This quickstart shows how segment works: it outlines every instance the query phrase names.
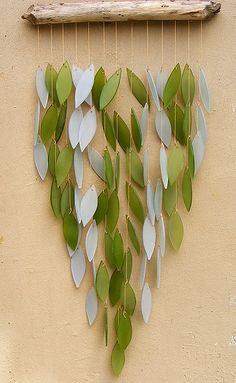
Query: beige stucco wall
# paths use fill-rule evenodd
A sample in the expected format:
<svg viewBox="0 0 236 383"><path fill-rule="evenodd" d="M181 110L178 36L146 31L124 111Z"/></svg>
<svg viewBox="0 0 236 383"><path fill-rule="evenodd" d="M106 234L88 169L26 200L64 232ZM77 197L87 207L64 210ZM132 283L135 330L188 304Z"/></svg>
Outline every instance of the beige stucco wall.
<svg viewBox="0 0 236 383"><path fill-rule="evenodd" d="M78 383L109 383L115 380L111 372L109 362L113 336L108 349L104 349L102 335L102 308L94 328L88 328L84 310L85 295L92 282L92 275L89 266L81 288L76 290L71 279L69 260L62 236L61 223L55 220L49 206L50 177L42 184L36 173L32 158L33 115L36 101L34 78L36 67L50 60L50 31L48 27L40 29L40 51L37 55L37 34L35 29L20 19L21 14L31 4L31 0L2 0L0 6L0 119L1 123L0 154L0 237L0 382L5 383ZM138 308L133 321L133 340L126 353L126 365L122 375L118 380L122 383L186 383L232 383L236 381L236 139L235 119L236 115L236 2L224 0L222 13L204 26L203 43L203 64L208 75L213 101L213 112L208 116L209 136L204 163L194 185L194 200L191 213L186 214L180 205L185 227L185 236L182 248L176 255L168 248L162 267L162 285L159 291L153 288L153 310L149 325L144 325ZM146 64L145 25L137 24L134 28L134 70L143 77ZM124 68L130 65L131 59L129 49L130 25L120 25L118 31L118 64ZM160 63L160 25L150 24L149 65L155 75ZM91 59L97 67L103 63L101 26L91 26ZM122 115L128 117L130 102L140 111L139 106L130 96L124 74L121 89L114 104ZM191 25L190 65L197 70L200 53L200 25ZM164 61L166 68L170 68L174 60L173 40L173 24L165 24ZM187 25L177 23L177 58L183 65L187 56ZM148 138L152 155L150 178L154 183L158 170L158 140L151 124ZM106 70L111 73L115 68L114 43L114 27L110 25L107 29ZM72 64L75 59L75 40L74 27L65 27L65 56ZM84 67L88 64L87 55L86 28L81 26L78 37L79 64ZM57 67L62 60L60 28L54 28L53 61ZM139 261L136 256L132 283L138 291L138 267ZM85 190L96 177L89 170L86 174ZM103 145L103 139L100 131L93 144L100 149ZM101 244L96 258L98 263L102 253ZM102 183L97 182L98 190L102 189ZM154 276L150 281L154 286Z"/></svg>

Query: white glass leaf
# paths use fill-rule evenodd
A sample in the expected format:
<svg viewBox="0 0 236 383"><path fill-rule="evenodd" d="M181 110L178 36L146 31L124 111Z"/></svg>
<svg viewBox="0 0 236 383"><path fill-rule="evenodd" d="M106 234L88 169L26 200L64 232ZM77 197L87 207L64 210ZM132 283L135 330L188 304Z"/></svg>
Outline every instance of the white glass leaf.
<svg viewBox="0 0 236 383"><path fill-rule="evenodd" d="M91 150L88 146L88 156L90 164L93 169L98 176L104 181L105 181L105 170L103 157L94 149L92 148Z"/></svg>
<svg viewBox="0 0 236 383"><path fill-rule="evenodd" d="M40 121L40 103L38 100L37 104L34 117L34 146L37 144L38 138L39 129Z"/></svg>
<svg viewBox="0 0 236 383"><path fill-rule="evenodd" d="M155 222L155 218L154 201L154 189L152 184L150 183L152 182L148 182L147 187L147 203L148 213L150 220L152 224L153 226Z"/></svg>
<svg viewBox="0 0 236 383"><path fill-rule="evenodd" d="M147 282L146 282L143 288L141 302L141 310L144 322L147 323L148 323L150 317L152 305L152 300L151 291Z"/></svg>
<svg viewBox="0 0 236 383"><path fill-rule="evenodd" d="M200 167L203 160L205 150L205 146L201 135L200 132L197 132L192 142L194 157L194 175L196 175Z"/></svg>
<svg viewBox="0 0 236 383"><path fill-rule="evenodd" d="M94 257L92 260L92 267L93 275L94 283L95 285L96 277L96 267Z"/></svg>
<svg viewBox="0 0 236 383"><path fill-rule="evenodd" d="M165 225L163 217L163 215L161 214L159 222L159 230L160 246L160 250L161 256L164 256L165 254L166 236L165 235Z"/></svg>
<svg viewBox="0 0 236 383"><path fill-rule="evenodd" d="M200 133L202 137L204 144L206 144L208 134L207 129L207 125L205 117L202 109L200 105L198 105L196 109L195 116L195 120L197 129Z"/></svg>
<svg viewBox="0 0 236 383"><path fill-rule="evenodd" d="M143 145L147 134L148 122L148 104L146 103L143 109L143 110L140 122L140 127L142 135L142 145Z"/></svg>
<svg viewBox="0 0 236 383"><path fill-rule="evenodd" d="M81 199L80 190L76 184L75 189L74 195L75 201L75 209L78 222L81 223Z"/></svg>
<svg viewBox="0 0 236 383"><path fill-rule="evenodd" d="M41 179L44 180L46 176L48 168L48 157L46 148L44 144L40 142L38 142L34 147L34 160L36 168Z"/></svg>
<svg viewBox="0 0 236 383"><path fill-rule="evenodd" d="M147 77L150 90L155 103L157 108L160 112L161 109L160 107L160 103L159 99L155 82L151 73L150 70L147 70Z"/></svg>
<svg viewBox="0 0 236 383"><path fill-rule="evenodd" d="M155 228L148 217L146 217L143 227L143 241L144 249L146 253L148 260L150 260L152 256L155 247L156 241L156 232Z"/></svg>
<svg viewBox="0 0 236 383"><path fill-rule="evenodd" d="M160 288L161 278L161 260L160 247L158 247L157 252L157 288Z"/></svg>
<svg viewBox="0 0 236 383"><path fill-rule="evenodd" d="M147 257L145 253L143 254L145 255L143 255L140 267L140 273L139 282L140 288L142 291L144 284L146 275L147 261Z"/></svg>
<svg viewBox="0 0 236 383"><path fill-rule="evenodd" d="M162 69L158 72L157 77L156 85L157 91L157 92L161 100L163 100L163 96L166 83L168 78L168 74L164 71Z"/></svg>
<svg viewBox="0 0 236 383"><path fill-rule="evenodd" d="M208 83L205 72L204 71L201 67L199 70L199 86L200 96L204 106L207 111L210 112L211 110L211 101L209 91Z"/></svg>
<svg viewBox="0 0 236 383"><path fill-rule="evenodd" d="M87 191L84 195L81 201L80 208L81 219L84 227L85 226L86 226L93 216L97 208L98 198L96 189L94 185L92 185Z"/></svg>
<svg viewBox="0 0 236 383"><path fill-rule="evenodd" d="M94 81L94 66L92 63L82 74L78 81L77 86L76 84L75 99L75 107L77 108L86 100L90 93L92 89Z"/></svg>
<svg viewBox="0 0 236 383"><path fill-rule="evenodd" d="M166 147L169 147L170 143L171 143L172 131L170 122L168 117L165 111L163 110L161 111L157 111L155 121L155 125L157 133L159 137Z"/></svg>
<svg viewBox="0 0 236 383"><path fill-rule="evenodd" d="M95 221L93 221L87 232L86 237L85 246L86 244L86 253L89 261L90 263L93 259L95 255L97 247L98 237L98 233L97 226Z"/></svg>
<svg viewBox="0 0 236 383"><path fill-rule="evenodd" d="M166 189L168 185L168 179L167 162L167 156L165 148L163 144L162 143L160 150L160 164L161 176L164 188Z"/></svg>
<svg viewBox="0 0 236 383"><path fill-rule="evenodd" d="M144 152L143 168L144 184L147 185L148 181L148 147L149 146L145 145Z"/></svg>
<svg viewBox="0 0 236 383"><path fill-rule="evenodd" d="M71 145L73 149L78 145L79 141L79 137L80 127L83 120L83 114L81 106L80 108L74 110L70 117L68 131L69 129L69 138Z"/></svg>
<svg viewBox="0 0 236 383"><path fill-rule="evenodd" d="M73 64L72 67L72 78L75 89L77 85L82 74L83 74L83 70L75 64Z"/></svg>
<svg viewBox="0 0 236 383"><path fill-rule="evenodd" d="M156 219L158 221L160 219L162 208L162 185L160 177L157 181L154 197L154 207Z"/></svg>
<svg viewBox="0 0 236 383"><path fill-rule="evenodd" d="M82 249L79 245L79 247L74 253L71 258L71 271L74 282L76 287L79 288L85 274L86 268L86 262L85 257L83 253Z"/></svg>
<svg viewBox="0 0 236 383"><path fill-rule="evenodd" d="M74 170L76 182L78 186L78 188L82 188L83 180L83 159L82 154L80 150L79 145L75 148L74 155Z"/></svg>
<svg viewBox="0 0 236 383"><path fill-rule="evenodd" d="M36 88L38 96L42 105L44 109L46 108L48 101L48 91L46 87L45 78L45 74L44 70L40 67L38 67L36 74Z"/></svg>
<svg viewBox="0 0 236 383"><path fill-rule="evenodd" d="M81 151L83 152L85 148L86 148L93 138L96 132L97 127L95 106L94 108L93 106L85 115L81 123L79 133L79 140Z"/></svg>
<svg viewBox="0 0 236 383"><path fill-rule="evenodd" d="M86 297L86 302L85 306L87 318L90 326L94 323L95 320L97 315L98 305L97 295L94 287L91 287Z"/></svg>

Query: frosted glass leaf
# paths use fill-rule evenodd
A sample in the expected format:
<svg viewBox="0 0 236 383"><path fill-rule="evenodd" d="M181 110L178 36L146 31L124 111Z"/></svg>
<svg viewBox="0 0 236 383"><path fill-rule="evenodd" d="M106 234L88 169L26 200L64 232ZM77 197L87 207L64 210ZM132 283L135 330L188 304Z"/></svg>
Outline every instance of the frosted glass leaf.
<svg viewBox="0 0 236 383"><path fill-rule="evenodd" d="M96 116L95 108L93 106L85 115L81 123L80 127L79 136L79 140L81 151L83 152L85 148L86 148L93 138L96 132L97 127Z"/></svg>
<svg viewBox="0 0 236 383"><path fill-rule="evenodd" d="M91 262L94 257L96 252L98 239L98 235L97 226L95 221L93 221L87 232L86 237L85 243L86 247L86 252L89 262Z"/></svg>
<svg viewBox="0 0 236 383"><path fill-rule="evenodd" d="M211 100L209 92L208 83L205 72L204 71L201 67L199 70L199 90L201 99L206 110L209 112L211 111Z"/></svg>
<svg viewBox="0 0 236 383"><path fill-rule="evenodd" d="M43 143L38 142L34 147L34 160L36 168L41 179L44 180L46 176L48 168L48 157L46 148Z"/></svg>
<svg viewBox="0 0 236 383"><path fill-rule="evenodd" d="M152 300L151 291L147 282L146 282L143 289L142 293L141 304L141 310L144 322L147 323L148 323L150 317L152 305Z"/></svg>
<svg viewBox="0 0 236 383"><path fill-rule="evenodd" d="M57 160L55 168L55 172L58 188L63 183L65 179L68 175L70 171L71 165L72 167L73 157L73 152L72 148L68 145L66 146L65 146L59 154Z"/></svg>
<svg viewBox="0 0 236 383"><path fill-rule="evenodd" d="M161 256L164 256L165 254L166 236L165 233L165 225L164 220L162 214L161 214L159 222L159 230L160 246L160 250Z"/></svg>
<svg viewBox="0 0 236 383"><path fill-rule="evenodd" d="M144 249L146 253L148 260L150 260L152 256L155 247L156 241L156 232L155 228L148 217L146 217L143 227L143 241Z"/></svg>
<svg viewBox="0 0 236 383"><path fill-rule="evenodd" d="M42 105L45 110L48 102L48 92L45 81L45 74L44 70L40 67L38 67L36 74L36 88L38 96Z"/></svg>
<svg viewBox="0 0 236 383"><path fill-rule="evenodd" d="M171 185L175 182L176 182L179 176L183 169L184 165L184 157L182 149L179 143L176 143L173 147L169 155L168 160L168 175L169 181Z"/></svg>
<svg viewBox="0 0 236 383"><path fill-rule="evenodd" d="M157 288L160 288L161 278L161 260L160 247L158 247L157 252Z"/></svg>
<svg viewBox="0 0 236 383"><path fill-rule="evenodd" d="M68 128L69 134L69 138L71 145L73 149L78 145L79 141L79 136L80 128L83 118L83 113L81 108L77 108L79 109L75 109L71 115L69 122L69 126Z"/></svg>
<svg viewBox="0 0 236 383"><path fill-rule="evenodd" d="M196 109L195 116L195 120L197 129L200 133L203 140L204 144L206 144L208 134L207 129L207 125L205 117L202 109L200 105L198 105Z"/></svg>
<svg viewBox="0 0 236 383"><path fill-rule="evenodd" d="M88 156L90 164L93 169L98 176L104 181L105 181L105 169L104 160L102 156L96 150L92 148L93 149L88 148Z"/></svg>
<svg viewBox="0 0 236 383"><path fill-rule="evenodd" d="M197 132L197 133L193 139L192 144L194 156L194 166L195 164L194 171L194 175L196 175L202 163L204 155L205 150L205 146L201 135L200 132Z"/></svg>
<svg viewBox="0 0 236 383"><path fill-rule="evenodd" d="M78 188L82 188L83 180L83 159L82 154L78 145L75 149L74 154L74 170L76 182L78 186Z"/></svg>
<svg viewBox="0 0 236 383"><path fill-rule="evenodd" d="M112 101L116 94L120 84L121 76L121 69L119 69L114 73L113 73L104 85L100 95L100 102L99 107L100 105L100 110L102 110Z"/></svg>
<svg viewBox="0 0 236 383"><path fill-rule="evenodd" d="M39 128L40 120L40 103L38 100L37 104L34 117L34 139L33 137L34 147L37 143L38 139Z"/></svg>
<svg viewBox="0 0 236 383"><path fill-rule="evenodd" d="M84 195L81 201L80 209L81 213L81 218L83 225L84 226L88 225L87 224L93 216L97 208L98 198L96 189L94 185L92 185L87 191Z"/></svg>
<svg viewBox="0 0 236 383"><path fill-rule="evenodd" d="M78 82L76 86L75 97L75 107L78 108L87 98L92 90L93 85L94 81L94 66L92 63L82 74L79 78Z"/></svg>
<svg viewBox="0 0 236 383"><path fill-rule="evenodd" d="M157 111L155 121L155 125L157 133L159 137L166 147L170 147L169 146L171 142L172 134L171 124L167 115L165 111L163 110L161 111Z"/></svg>
<svg viewBox="0 0 236 383"><path fill-rule="evenodd" d="M163 98L164 107L167 108L170 106L173 100L176 95L180 84L181 78L181 70L179 62L172 71L166 83L164 91Z"/></svg>
<svg viewBox="0 0 236 383"><path fill-rule="evenodd" d="M169 238L173 248L177 251L180 247L183 239L184 231L183 224L180 216L177 211L174 211L171 215L171 216L168 222L168 230Z"/></svg>
<svg viewBox="0 0 236 383"><path fill-rule="evenodd" d="M144 254L142 258L140 269L139 282L140 288L142 291L145 281L146 274L147 262L147 257L145 253Z"/></svg>
<svg viewBox="0 0 236 383"><path fill-rule="evenodd" d="M142 136L142 145L143 145L147 134L148 122L148 103L146 103L143 109L142 116L141 115L140 125Z"/></svg>
<svg viewBox="0 0 236 383"><path fill-rule="evenodd" d="M78 222L81 223L81 198L80 191L77 185L75 187L74 200L75 198L75 209Z"/></svg>
<svg viewBox="0 0 236 383"><path fill-rule="evenodd" d="M152 182L148 182L147 187L147 203L148 213L150 220L152 224L153 226L155 222L155 218L154 201L154 189L152 184L150 183Z"/></svg>
<svg viewBox="0 0 236 383"><path fill-rule="evenodd" d="M147 78L150 90L155 103L158 110L159 111L161 110L160 105L159 99L157 91L155 82L151 73L150 70L147 70Z"/></svg>
<svg viewBox="0 0 236 383"><path fill-rule="evenodd" d="M156 219L158 221L160 219L162 208L162 186L161 181L159 178L157 181L154 197L154 207Z"/></svg>
<svg viewBox="0 0 236 383"><path fill-rule="evenodd" d="M72 71L71 69L72 75L72 79L75 89L77 85L82 74L83 74L83 70L75 64L72 65Z"/></svg>
<svg viewBox="0 0 236 383"><path fill-rule="evenodd" d="M166 189L168 185L168 179L167 162L167 156L165 148L163 144L162 143L160 150L160 164L161 176L164 188Z"/></svg>
<svg viewBox="0 0 236 383"><path fill-rule="evenodd" d="M64 103L68 98L71 92L72 88L72 77L70 67L67 61L62 66L58 74L56 84L56 89L58 98L60 105L64 104Z"/></svg>
<svg viewBox="0 0 236 383"><path fill-rule="evenodd" d="M86 308L86 313L89 325L91 326L94 322L96 318L97 314L98 307L98 303L96 291L94 287L91 287L87 294L86 299L85 310Z"/></svg>
<svg viewBox="0 0 236 383"><path fill-rule="evenodd" d="M85 274L86 268L86 261L81 247L79 247L74 253L71 258L71 271L72 275L76 288L79 288Z"/></svg>
<svg viewBox="0 0 236 383"><path fill-rule="evenodd" d="M148 181L148 146L146 145L144 149L144 155L143 166L143 170L144 184L147 185Z"/></svg>
<svg viewBox="0 0 236 383"><path fill-rule="evenodd" d="M168 78L168 74L164 71L162 69L158 72L157 77L156 85L157 91L157 92L161 100L163 100L163 96L166 83Z"/></svg>

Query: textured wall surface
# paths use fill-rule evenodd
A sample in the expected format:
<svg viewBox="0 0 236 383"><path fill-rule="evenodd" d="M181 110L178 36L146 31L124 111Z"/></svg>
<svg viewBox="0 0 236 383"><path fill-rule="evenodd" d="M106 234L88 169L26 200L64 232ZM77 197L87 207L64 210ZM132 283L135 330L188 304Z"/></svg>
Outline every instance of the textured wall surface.
<svg viewBox="0 0 236 383"><path fill-rule="evenodd" d="M92 275L89 266L81 288L76 290L71 279L69 259L63 240L61 222L54 219L49 202L50 176L42 183L36 173L32 157L33 117L36 100L34 76L38 64L46 65L50 58L50 27L40 28L40 42L39 53L37 47L37 30L21 20L20 16L30 4L32 0L8 0L0 3L0 100L1 135L0 144L0 323L0 382L5 383L78 383L108 383L116 380L111 373L109 362L113 338L111 334L109 348L105 349L102 334L102 309L93 328L88 327L84 309L85 296L92 282ZM184 220L185 236L181 250L176 254L168 247L162 267L162 285L159 291L153 288L153 309L149 326L143 323L139 310L140 298L138 293L138 305L133 322L133 340L126 353L127 364L118 382L125 383L186 383L232 383L236 381L236 228L236 64L236 2L224 0L222 13L203 27L202 64L207 72L213 100L213 112L208 116L209 134L204 163L194 183L194 198L191 214L185 213L183 206L178 206ZM138 22L134 27L134 53L130 52L130 24L120 24L118 28L118 65L125 69L133 61L133 69L144 79L146 63L146 25ZM155 75L161 63L161 30L159 24L150 23L148 65ZM131 102L140 114L140 108L128 90L125 72L114 106L127 119ZM174 63L174 23L164 23L164 65L168 70ZM97 67L104 63L102 52L102 27L94 24L91 28L91 60ZM191 24L190 63L196 72L201 57L200 24ZM105 67L108 73L114 72L116 65L114 50L114 25L108 25L106 29L106 50ZM158 172L158 140L152 122L148 136L152 160L149 178L155 183ZM183 65L187 58L187 25L178 22L176 56ZM88 63L86 26L80 26L78 36L78 64L84 68ZM75 34L73 26L65 26L65 56L72 64L75 60ZM61 28L53 27L53 62L57 69L62 62ZM100 128L93 145L100 149L105 145ZM96 176L87 169L84 190L92 183ZM136 257L132 283L138 289L138 261ZM124 180L122 180L120 195L124 217L126 207L123 195ZM103 253L101 244L96 259L97 265ZM153 271L150 276L151 284L155 284ZM104 186L96 180L99 191Z"/></svg>

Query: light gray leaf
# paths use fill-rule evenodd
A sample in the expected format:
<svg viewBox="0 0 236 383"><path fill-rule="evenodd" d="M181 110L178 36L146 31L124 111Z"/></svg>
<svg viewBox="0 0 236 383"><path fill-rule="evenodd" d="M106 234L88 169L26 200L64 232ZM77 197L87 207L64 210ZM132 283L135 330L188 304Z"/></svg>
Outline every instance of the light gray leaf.
<svg viewBox="0 0 236 383"><path fill-rule="evenodd" d="M196 109L195 116L195 120L197 129L200 133L202 137L204 144L206 144L208 132L207 131L207 125L205 117L202 109L200 105L198 105Z"/></svg>
<svg viewBox="0 0 236 383"><path fill-rule="evenodd" d="M94 185L92 185L87 191L84 195L81 201L80 208L81 219L84 227L85 226L86 226L93 216L97 208L98 198L96 189Z"/></svg>
<svg viewBox="0 0 236 383"><path fill-rule="evenodd" d="M94 287L91 287L86 297L86 306L85 304L86 313L89 325L91 326L94 322L96 318L97 315L98 305L97 295Z"/></svg>
<svg viewBox="0 0 236 383"><path fill-rule="evenodd" d="M199 90L201 99L206 110L209 112L211 111L211 101L209 92L208 83L205 72L204 71L201 67L199 70Z"/></svg>
<svg viewBox="0 0 236 383"><path fill-rule="evenodd" d="M168 76L167 72L166 72L161 69L158 73L157 76L157 83L156 81L157 92L161 100L163 100L163 96L165 87L168 77Z"/></svg>
<svg viewBox="0 0 236 383"><path fill-rule="evenodd" d="M86 148L93 138L96 132L97 127L96 116L96 112L94 107L92 107L85 115L81 123L79 133L79 140L81 151L82 152L83 152L85 148Z"/></svg>
<svg viewBox="0 0 236 383"><path fill-rule="evenodd" d="M75 189L74 195L75 201L75 209L78 222L81 223L81 199L80 190L76 184Z"/></svg>
<svg viewBox="0 0 236 383"><path fill-rule="evenodd" d="M75 109L71 115L69 122L69 138L71 145L73 149L78 145L79 141L79 137L80 127L83 120L83 113L81 108L77 108L79 109Z"/></svg>
<svg viewBox="0 0 236 383"><path fill-rule="evenodd" d="M85 240L86 248L86 252L89 262L91 262L92 261L94 257L96 252L98 239L98 235L97 226L95 220L94 220L88 230L86 236L86 242Z"/></svg>
<svg viewBox="0 0 236 383"><path fill-rule="evenodd" d="M86 100L90 93L92 89L94 81L94 66L92 63L82 74L79 78L78 82L76 86L75 97L75 107L77 108Z"/></svg>
<svg viewBox="0 0 236 383"><path fill-rule="evenodd" d="M38 100L37 104L34 117L34 146L36 145L38 141L38 137L40 121L40 103Z"/></svg>
<svg viewBox="0 0 236 383"><path fill-rule="evenodd" d="M142 293L141 304L141 310L144 322L147 323L148 323L150 317L152 305L152 300L151 291L147 282L146 282L143 289Z"/></svg>
<svg viewBox="0 0 236 383"><path fill-rule="evenodd" d="M75 148L74 155L74 168L75 178L79 189L82 188L83 180L83 159L82 154L80 150L79 145Z"/></svg>
<svg viewBox="0 0 236 383"><path fill-rule="evenodd" d="M148 124L148 104L146 103L143 109L143 110L140 122L140 127L142 135L142 145L143 145L147 134Z"/></svg>
<svg viewBox="0 0 236 383"><path fill-rule="evenodd" d="M157 181L154 197L154 207L156 219L158 221L160 218L161 213L162 209L162 184L160 178Z"/></svg>
<svg viewBox="0 0 236 383"><path fill-rule="evenodd" d="M166 236L165 235L165 225L163 217L163 215L161 214L159 222L159 230L160 246L160 250L161 256L164 256L165 254Z"/></svg>
<svg viewBox="0 0 236 383"><path fill-rule="evenodd" d="M148 181L148 147L149 146L145 145L144 152L143 168L144 184L147 185Z"/></svg>
<svg viewBox="0 0 236 383"><path fill-rule="evenodd" d="M38 67L36 74L36 88L38 96L42 105L44 109L46 108L48 101L48 91L46 87L45 78L45 74L44 70L40 67Z"/></svg>
<svg viewBox="0 0 236 383"><path fill-rule="evenodd" d="M86 261L81 247L79 245L79 247L74 253L71 258L71 271L74 282L76 287L79 288L85 274L86 268Z"/></svg>
<svg viewBox="0 0 236 383"><path fill-rule="evenodd" d="M160 247L158 247L157 252L157 288L160 288L161 278L161 260Z"/></svg>
<svg viewBox="0 0 236 383"><path fill-rule="evenodd" d="M155 124L156 130L159 137L166 147L169 147L170 143L171 143L172 131L170 122L168 117L165 111L163 110L161 111L157 111L156 115Z"/></svg>
<svg viewBox="0 0 236 383"><path fill-rule="evenodd" d="M145 253L143 254L145 255L143 255L140 267L140 273L139 282L140 288L142 291L145 281L146 274L147 262L147 257Z"/></svg>
<svg viewBox="0 0 236 383"><path fill-rule="evenodd" d="M104 160L102 156L94 149L92 148L91 150L88 146L88 156L90 164L93 169L98 176L104 181L105 181L105 171Z"/></svg>
<svg viewBox="0 0 236 383"><path fill-rule="evenodd" d="M154 201L154 190L153 186L150 181L149 181L147 185L147 204L149 217L152 224L153 226L155 222L155 218Z"/></svg>
<svg viewBox="0 0 236 383"><path fill-rule="evenodd" d="M40 142L38 142L34 147L34 160L36 168L41 179L44 180L46 176L48 168L48 157L46 148L44 144Z"/></svg>
<svg viewBox="0 0 236 383"><path fill-rule="evenodd" d="M161 176L164 188L166 189L168 185L168 179L167 162L167 156L165 148L163 144L161 144L160 153L160 164Z"/></svg>
<svg viewBox="0 0 236 383"><path fill-rule="evenodd" d="M146 217L143 227L143 241L144 249L146 253L148 260L150 260L152 256L155 247L156 241L156 233L155 228L148 217Z"/></svg>
<svg viewBox="0 0 236 383"><path fill-rule="evenodd" d="M147 77L150 90L155 103L157 108L159 111L161 110L160 105L160 103L157 91L155 82L151 73L150 70L147 70Z"/></svg>
<svg viewBox="0 0 236 383"><path fill-rule="evenodd" d="M83 74L83 70L75 64L73 64L72 67L72 78L75 89L77 85L82 74Z"/></svg>
<svg viewBox="0 0 236 383"><path fill-rule="evenodd" d="M198 131L194 138L192 142L194 157L194 175L196 175L202 163L204 155L205 150L205 146L201 135L199 131Z"/></svg>

